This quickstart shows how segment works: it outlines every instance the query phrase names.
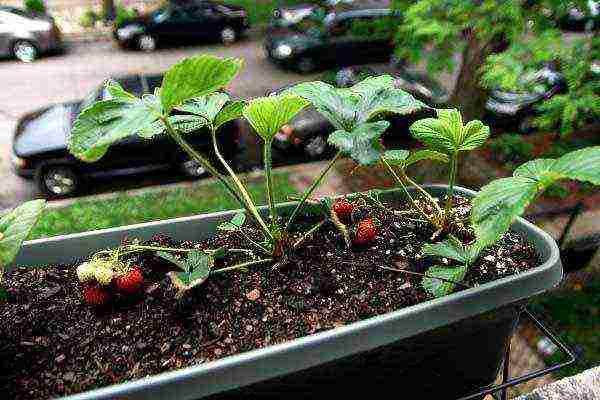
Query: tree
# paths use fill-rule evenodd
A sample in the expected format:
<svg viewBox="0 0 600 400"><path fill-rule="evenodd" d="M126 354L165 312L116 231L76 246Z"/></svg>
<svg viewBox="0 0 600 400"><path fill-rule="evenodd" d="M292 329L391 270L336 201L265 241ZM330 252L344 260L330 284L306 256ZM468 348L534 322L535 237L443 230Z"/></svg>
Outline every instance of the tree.
<svg viewBox="0 0 600 400"><path fill-rule="evenodd" d="M535 121L536 126L543 128L560 127L561 134L568 134L578 127L590 121L600 121L600 74L592 72L594 60L600 60L600 38L597 32L579 35L563 35L558 26L559 16L565 13L565 3L561 0L421 0L409 2L396 0L394 6L403 12L404 20L398 29L396 37L396 55L412 63L424 63L430 73L458 70L458 78L450 97L450 102L459 107L468 119L478 118L482 116L489 89L497 87L507 89L524 89L527 84L522 77L550 62L563 73L568 83L566 93L554 97L539 107L540 115ZM573 1L579 9L590 13L586 0Z"/></svg>

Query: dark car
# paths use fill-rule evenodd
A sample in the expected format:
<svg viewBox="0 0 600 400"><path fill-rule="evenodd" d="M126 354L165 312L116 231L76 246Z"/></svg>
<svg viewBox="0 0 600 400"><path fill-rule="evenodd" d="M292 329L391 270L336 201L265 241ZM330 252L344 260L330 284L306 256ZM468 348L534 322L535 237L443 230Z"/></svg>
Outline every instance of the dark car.
<svg viewBox="0 0 600 400"><path fill-rule="evenodd" d="M264 46L267 56L273 61L283 66L294 68L304 73L311 72L319 67L344 65L384 60L388 59L393 52L393 35L400 18L399 14L389 9L362 9L328 14L321 23L301 31L293 30L284 33L267 36Z"/></svg>
<svg viewBox="0 0 600 400"><path fill-rule="evenodd" d="M0 6L0 57L14 57L23 62L33 62L41 53L49 53L62 50L63 46L61 33L53 18L45 14L38 14L13 7L4 6Z"/></svg>
<svg viewBox="0 0 600 400"><path fill-rule="evenodd" d="M533 129L533 121L538 115L537 106L557 94L564 93L567 88L566 80L562 74L549 67L545 67L532 74L527 75L523 77L522 82L525 89L520 91L492 90L488 99L485 105L485 110L484 121L490 125L508 130L515 129L522 133L530 133Z"/></svg>
<svg viewBox="0 0 600 400"><path fill-rule="evenodd" d="M328 135L334 131L334 126L311 106L303 110L275 136L273 145L276 150L275 156L285 160L296 156L304 160L318 160L326 158L334 153L334 149L327 142ZM390 74L396 78L396 86L412 94L417 98L431 104L430 100L434 99L439 102L447 101L446 92L441 89L437 90L433 88L424 93L420 89L415 87L412 72L400 73L393 68L386 66L380 68L358 67L351 67L342 69L336 72L327 72L319 79L336 87L349 87L368 77L386 74ZM383 138L386 145L393 147L404 147L415 144L408 133L408 127L416 120L434 115L433 110L425 110L413 114L392 116L388 119L391 124L390 128L384 133ZM265 95L275 95L294 85L289 85L284 87L269 91Z"/></svg>
<svg viewBox="0 0 600 400"><path fill-rule="evenodd" d="M90 93L84 100L54 105L26 115L18 122L13 140L13 164L16 174L26 178L34 178L42 192L49 196L66 196L74 194L85 180L96 177L124 175L142 172L176 167L187 176L196 178L206 175L206 171L196 163L190 160L184 152L164 134L152 140L147 140L136 136L127 138L110 147L106 155L97 163L85 163L72 156L67 149L67 139L75 119L80 111L95 101L110 98L103 85ZM138 95L151 92L162 83L162 75L153 75L145 76L134 75L114 79L127 90ZM234 121L224 127L220 137L222 150L227 158L231 158L237 147L238 122ZM187 140L198 150L212 157L212 148L207 135L193 132L185 136Z"/></svg>
<svg viewBox="0 0 600 400"><path fill-rule="evenodd" d="M114 37L121 46L146 51L153 51L159 46L183 43L189 43L207 40L219 40L225 44L230 44L236 41L249 27L246 11L242 7L231 5L226 5L211 1L199 0L170 2L148 14L139 16L134 19L128 20L114 27L113 33Z"/></svg>

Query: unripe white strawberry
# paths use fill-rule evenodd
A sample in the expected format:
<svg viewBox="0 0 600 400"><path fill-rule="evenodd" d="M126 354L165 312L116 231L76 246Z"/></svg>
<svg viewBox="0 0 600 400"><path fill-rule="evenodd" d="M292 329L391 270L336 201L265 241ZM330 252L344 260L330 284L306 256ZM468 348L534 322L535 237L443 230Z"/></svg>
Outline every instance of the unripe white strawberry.
<svg viewBox="0 0 600 400"><path fill-rule="evenodd" d="M109 263L100 263L95 269L94 275L97 282L102 285L109 285L113 279L114 273Z"/></svg>
<svg viewBox="0 0 600 400"><path fill-rule="evenodd" d="M95 272L96 268L94 264L87 262L85 262L77 267L77 275L80 282L84 283L93 281L95 278Z"/></svg>

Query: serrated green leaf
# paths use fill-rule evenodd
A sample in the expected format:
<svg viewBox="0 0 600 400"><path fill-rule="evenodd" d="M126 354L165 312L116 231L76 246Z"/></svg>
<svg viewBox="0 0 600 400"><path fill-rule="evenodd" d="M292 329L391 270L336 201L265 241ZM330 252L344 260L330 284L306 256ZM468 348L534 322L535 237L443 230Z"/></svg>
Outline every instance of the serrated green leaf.
<svg viewBox="0 0 600 400"><path fill-rule="evenodd" d="M434 150L447 154L451 154L455 152L456 146L454 142L451 128L446 121L434 118L426 118L417 121L412 124L409 129L413 136Z"/></svg>
<svg viewBox="0 0 600 400"><path fill-rule="evenodd" d="M208 123L212 124L217 115L218 115L229 100L229 96L224 93L214 93L214 94L192 99L183 103L182 105L176 107L177 110L199 116L205 119Z"/></svg>
<svg viewBox="0 0 600 400"><path fill-rule="evenodd" d="M163 251L156 251L155 255L175 265L185 272L188 272L186 268L188 268L187 267L183 261L171 254L167 252Z"/></svg>
<svg viewBox="0 0 600 400"><path fill-rule="evenodd" d="M490 130L488 126L484 125L481 121L477 120L472 120L463 127L461 137L459 151L467 151L475 149L485 144L490 135Z"/></svg>
<svg viewBox="0 0 600 400"><path fill-rule="evenodd" d="M493 244L508 230L516 218L524 213L526 208L536 196L540 188L534 179L523 177L510 177L496 180L484 186L472 201L471 220L477 239L478 244L483 247Z"/></svg>
<svg viewBox="0 0 600 400"><path fill-rule="evenodd" d="M424 143L433 150L441 152L450 155L454 154L460 151L467 151L472 150L483 145L489 136L490 132L489 127L485 125L480 121L476 120L471 121L464 126L462 124L462 118L459 112L454 109L442 109L437 110L438 118L428 118L417 121L411 125L410 130L413 136Z"/></svg>
<svg viewBox="0 0 600 400"><path fill-rule="evenodd" d="M168 118L174 129L181 134L186 134L198 131L206 126L206 121L204 118L194 115L173 115ZM138 132L139 136L145 139L151 139L161 134L165 133L166 129L165 125L161 120L157 120Z"/></svg>
<svg viewBox="0 0 600 400"><path fill-rule="evenodd" d="M191 272L189 278L189 283L190 287L195 286L203 282L207 279L214 264L214 259L212 256L205 253L201 251L193 251L189 253L186 261L186 265Z"/></svg>
<svg viewBox="0 0 600 400"><path fill-rule="evenodd" d="M283 126L287 123L305 107L309 104L306 100L298 96L290 94L283 94L281 95L258 98L251 101L243 108L243 115L249 122L259 136L266 142L270 142Z"/></svg>
<svg viewBox="0 0 600 400"><path fill-rule="evenodd" d="M124 90L120 84L113 80L106 80L105 87L111 98L113 100L124 102L134 102L139 99L132 94Z"/></svg>
<svg viewBox="0 0 600 400"><path fill-rule="evenodd" d="M243 108L245 107L246 103L245 101L239 100L238 101L234 101L228 104L218 113L213 122L213 125L216 131L223 125L229 122L242 117Z"/></svg>
<svg viewBox="0 0 600 400"><path fill-rule="evenodd" d="M530 178L536 180L540 177L551 172L552 166L556 163L556 159L537 159L525 163L520 166L513 171L513 176L518 177L523 177Z"/></svg>
<svg viewBox="0 0 600 400"><path fill-rule="evenodd" d="M466 275L467 270L467 266L452 267L434 266L428 269L427 274L428 276L423 279L422 285L426 292L437 298L450 294L454 289L457 284L453 282L461 283ZM436 279L436 277L443 278L441 279Z"/></svg>
<svg viewBox="0 0 600 400"><path fill-rule="evenodd" d="M18 253L24 240L28 237L31 230L34 226L42 213L46 204L44 200L34 200L25 203L0 216L0 269L11 264Z"/></svg>
<svg viewBox="0 0 600 400"><path fill-rule="evenodd" d="M413 164L423 160L430 160L443 163L448 163L449 159L447 155L433 150L422 149L424 150L418 150L411 153L405 162L405 168Z"/></svg>
<svg viewBox="0 0 600 400"><path fill-rule="evenodd" d="M74 123L68 139L68 148L73 155L85 162L94 162L103 157L110 145L125 138L147 130L159 117L156 111L149 108L142 100L137 100L126 103L114 100L107 100L98 102L87 108L80 113Z"/></svg>
<svg viewBox="0 0 600 400"><path fill-rule="evenodd" d="M188 58L176 64L167 71L164 77L161 88L160 93L162 105L167 115L176 106L187 100L207 95L225 87L238 73L242 69L243 61L239 59L228 58L224 59L209 55L201 55Z"/></svg>
<svg viewBox="0 0 600 400"><path fill-rule="evenodd" d="M283 93L292 93L309 101L315 109L329 121L337 130L352 130L355 126L357 122L357 115L358 105L361 99L360 95L354 93L347 89L338 89L323 82L317 81L297 84Z"/></svg>
<svg viewBox="0 0 600 400"><path fill-rule="evenodd" d="M469 261L469 255L463 246L459 246L449 241L439 242L440 243L431 244L427 243L423 246L422 251L424 255L435 256L453 259L462 263L465 264Z"/></svg>
<svg viewBox="0 0 600 400"><path fill-rule="evenodd" d="M221 224L216 228L220 230L231 231L235 231L241 228L243 225L246 219L246 217L245 213L239 213L234 216L233 216L231 220Z"/></svg>
<svg viewBox="0 0 600 400"><path fill-rule="evenodd" d="M381 156L383 151L383 147L380 142L379 139L389 126L389 122L385 121L381 121L373 123L365 123L358 126L351 132L340 130L334 132L328 137L328 142L350 157L361 165L370 165L378 161Z"/></svg>
<svg viewBox="0 0 600 400"><path fill-rule="evenodd" d="M577 150L562 156L551 166L551 171L565 178L589 182L595 185L600 185L600 146L595 146Z"/></svg>
<svg viewBox="0 0 600 400"><path fill-rule="evenodd" d="M405 168L405 163L410 154L409 150L386 150L383 156L388 164L402 168Z"/></svg>

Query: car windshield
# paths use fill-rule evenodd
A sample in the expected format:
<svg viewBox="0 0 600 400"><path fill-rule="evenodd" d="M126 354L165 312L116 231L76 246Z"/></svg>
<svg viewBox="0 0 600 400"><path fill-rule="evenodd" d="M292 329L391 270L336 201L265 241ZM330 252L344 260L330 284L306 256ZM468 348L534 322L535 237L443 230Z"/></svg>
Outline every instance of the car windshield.
<svg viewBox="0 0 600 400"><path fill-rule="evenodd" d="M163 21L166 20L169 14L169 9L165 7L163 7L155 10L150 14L151 16L152 21L158 23Z"/></svg>

